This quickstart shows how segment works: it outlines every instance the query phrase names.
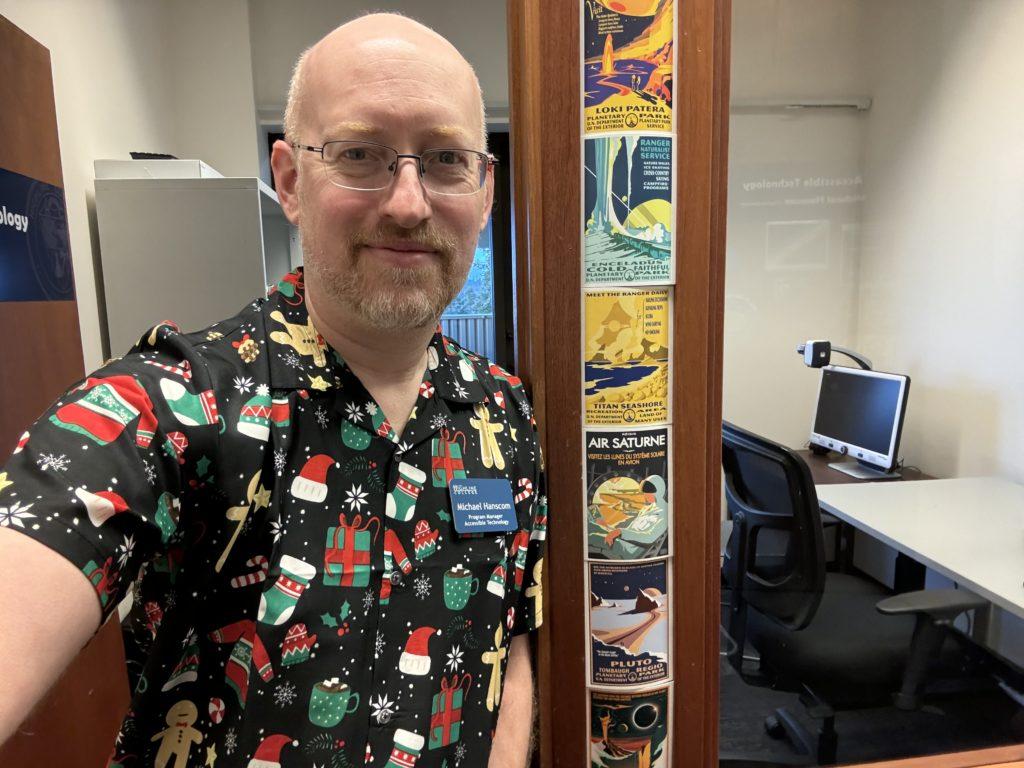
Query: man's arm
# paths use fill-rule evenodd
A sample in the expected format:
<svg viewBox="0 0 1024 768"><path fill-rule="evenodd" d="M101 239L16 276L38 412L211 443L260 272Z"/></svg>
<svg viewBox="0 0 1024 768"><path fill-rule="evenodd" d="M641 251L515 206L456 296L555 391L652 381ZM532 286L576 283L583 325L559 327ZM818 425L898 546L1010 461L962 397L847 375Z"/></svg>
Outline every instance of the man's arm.
<svg viewBox="0 0 1024 768"><path fill-rule="evenodd" d="M533 698L533 684L528 635L522 634L512 638L504 685L502 689L498 720L489 761L488 768L526 768L530 754L534 715Z"/></svg>
<svg viewBox="0 0 1024 768"><path fill-rule="evenodd" d="M0 527L0 744L4 743L17 729L99 627L101 612L96 596L89 583L73 564L46 546L23 534Z"/></svg>

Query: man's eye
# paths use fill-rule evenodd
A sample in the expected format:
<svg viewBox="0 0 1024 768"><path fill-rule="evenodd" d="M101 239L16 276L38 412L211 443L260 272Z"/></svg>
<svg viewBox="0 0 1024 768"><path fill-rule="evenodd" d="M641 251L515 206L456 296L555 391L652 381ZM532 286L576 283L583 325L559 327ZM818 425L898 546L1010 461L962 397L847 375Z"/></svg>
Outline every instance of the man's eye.
<svg viewBox="0 0 1024 768"><path fill-rule="evenodd" d="M453 151L444 151L439 153L438 154L438 160L441 164L448 165L455 165L462 162L461 153Z"/></svg>
<svg viewBox="0 0 1024 768"><path fill-rule="evenodd" d="M349 148L342 151L341 158L346 161L364 161L370 158L365 148L357 147L355 148Z"/></svg>

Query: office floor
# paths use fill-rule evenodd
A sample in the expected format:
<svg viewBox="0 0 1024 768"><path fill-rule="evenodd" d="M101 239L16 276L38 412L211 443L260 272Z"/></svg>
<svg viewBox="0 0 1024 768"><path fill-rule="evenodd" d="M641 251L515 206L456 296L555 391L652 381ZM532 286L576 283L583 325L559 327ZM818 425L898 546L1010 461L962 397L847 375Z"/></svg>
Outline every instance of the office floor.
<svg viewBox="0 0 1024 768"><path fill-rule="evenodd" d="M1021 716L1021 708L999 691L945 697L933 700L925 711L904 712L891 707L838 713L836 723L839 739L838 763L845 764L924 755L1020 743L1024 735L1013 731L1010 719ZM779 706L787 706L813 734L817 724L805 715L804 709L795 695L746 685L723 659L720 664L720 752L756 755L761 759L793 757L794 753L786 741L774 741L763 729L763 718Z"/></svg>

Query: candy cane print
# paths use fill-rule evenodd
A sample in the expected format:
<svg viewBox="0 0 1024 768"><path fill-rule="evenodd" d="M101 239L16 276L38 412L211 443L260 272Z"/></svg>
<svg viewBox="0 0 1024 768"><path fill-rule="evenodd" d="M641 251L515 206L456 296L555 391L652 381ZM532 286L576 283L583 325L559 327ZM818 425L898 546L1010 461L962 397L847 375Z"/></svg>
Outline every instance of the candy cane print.
<svg viewBox="0 0 1024 768"><path fill-rule="evenodd" d="M266 579L269 568L269 564L268 559L260 555L256 555L246 561L246 565L252 567L257 567L257 570L252 571L235 577L230 580L230 585L235 588L240 588L262 582Z"/></svg>
<svg viewBox="0 0 1024 768"><path fill-rule="evenodd" d="M532 482L529 478L520 478L518 482L518 487L522 490L514 496L514 503L517 504L531 496L534 490Z"/></svg>

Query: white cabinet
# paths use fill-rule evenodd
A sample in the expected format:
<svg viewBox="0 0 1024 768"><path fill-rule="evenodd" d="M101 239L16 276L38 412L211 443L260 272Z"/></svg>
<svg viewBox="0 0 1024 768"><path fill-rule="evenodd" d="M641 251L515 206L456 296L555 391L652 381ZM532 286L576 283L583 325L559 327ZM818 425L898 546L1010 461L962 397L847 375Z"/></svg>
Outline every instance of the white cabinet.
<svg viewBox="0 0 1024 768"><path fill-rule="evenodd" d="M111 355L123 355L147 328L162 320L173 320L184 331L193 331L230 316L255 297L265 294L266 288L302 260L292 230L273 191L258 178L97 178L95 187L103 288Z"/></svg>

